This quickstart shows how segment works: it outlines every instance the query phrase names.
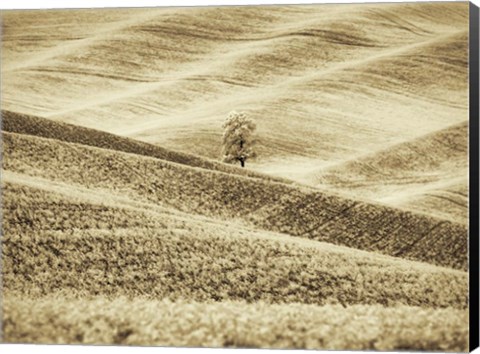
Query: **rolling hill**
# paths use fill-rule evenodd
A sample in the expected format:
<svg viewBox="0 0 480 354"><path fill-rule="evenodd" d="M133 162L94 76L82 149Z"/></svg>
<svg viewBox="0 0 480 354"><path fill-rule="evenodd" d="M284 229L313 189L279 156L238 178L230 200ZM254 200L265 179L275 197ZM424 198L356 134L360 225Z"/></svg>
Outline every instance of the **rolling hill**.
<svg viewBox="0 0 480 354"><path fill-rule="evenodd" d="M171 207L181 211L228 219L240 219L264 229L285 232L294 235L383 253L463 269L467 268L467 230L465 226L454 222L415 214L381 205L376 205L344 198L306 188L290 186L285 184L190 167L153 158L31 136L13 133L3 133L4 158L2 167L6 170L39 178L108 191L113 187L136 199L146 200L165 207Z"/></svg>
<svg viewBox="0 0 480 354"><path fill-rule="evenodd" d="M242 226L239 222L234 225L185 213L167 212L157 208L118 205L113 201L94 201L86 195L70 198L63 192L51 192L37 180L26 182L27 177L17 176L11 179L7 173L5 189L6 210L9 216L3 225L15 231L15 236L6 235L3 240L4 266L4 287L9 292L38 297L60 292L76 296L119 296L179 299L186 298L198 301L229 300L253 302L264 301L271 303L358 304L408 305L464 308L468 305L466 294L467 280L466 273L369 253ZM22 202L12 203L19 194ZM405 283L410 287L396 286Z"/></svg>
<svg viewBox="0 0 480 354"><path fill-rule="evenodd" d="M288 179L284 179L269 175L258 173L250 170L238 168L212 160L163 148L159 146L146 143L132 139L126 138L93 129L86 128L65 123L52 121L48 119L7 111L2 111L2 129L7 132L31 135L63 141L114 150L157 158L194 167L197 167L270 180L280 181L284 183L292 183Z"/></svg>
<svg viewBox="0 0 480 354"><path fill-rule="evenodd" d="M394 351L404 348L415 348L426 351L440 347L445 351L466 351L464 340L467 336L464 325L468 320L468 312L446 309L435 310L415 307L392 307L356 305L346 308L334 305L319 307L313 305L295 304L288 307L272 304L249 304L226 302L214 304L147 300L127 300L123 298L109 300L101 297L90 300L75 300L61 301L57 298L49 299L20 301L16 298L7 300L6 305L9 320L16 326L8 326L6 335L18 342L48 342L55 338L56 343L97 344L99 336L104 343L114 343L118 345L150 345L192 347L243 347L252 348L315 349L319 348L338 349L349 348L359 350L369 349ZM99 320L92 325L90 315L94 311ZM50 315L53 321L45 322L40 319ZM25 334L34 332L35 338ZM205 318L204 313L210 313L211 317ZM110 323L122 323L115 327ZM429 328L429 332L425 334L425 328Z"/></svg>
<svg viewBox="0 0 480 354"><path fill-rule="evenodd" d="M311 183L332 190L340 191L351 197L361 197L435 215L467 224L468 213L468 123L464 122L450 127L392 147L330 167L311 174Z"/></svg>
<svg viewBox="0 0 480 354"><path fill-rule="evenodd" d="M376 311L380 319L387 315L375 306L383 305L402 313L418 307L429 309L449 308L449 321L455 323L466 315L468 280L466 270L466 229L461 225L376 205L350 200L294 185L191 166L148 156L65 141L74 127L67 125L53 125L62 140L8 132L3 133L3 169L2 174L3 206L3 287L6 298L5 330L7 341L24 341L61 342L69 337L57 337L56 324L48 324L58 301L68 306L78 300L85 304L122 297L186 301L201 311L206 301L214 306L230 306L223 301L244 301L248 313L253 303L282 304L299 303L320 305L319 311L338 311L334 304L367 306L345 312L347 317L365 311ZM31 329L21 338L17 329L31 322L19 322L23 315L14 308L29 306L41 302L44 313L33 328L45 328L40 338ZM81 325L72 333L74 342L112 343L110 338L98 334L116 331L107 323L103 331L90 335L85 332L88 328ZM50 123L45 120L25 120L24 130L29 132L28 123L45 124L36 131L45 132ZM112 341L120 343L141 329L133 326L125 334ZM71 310L56 316L59 325L71 321ZM443 327L430 335L434 344L441 340ZM296 346L290 339L281 343L273 341L274 346ZM164 343L147 336L140 343ZM95 132L89 129L83 139L88 142ZM354 342L364 347L365 336ZM111 310L119 305L108 300ZM456 348L461 341L448 341ZM434 264L454 267L460 270L439 267ZM266 313L276 311L267 306ZM231 344L243 344L236 339ZM427 261L419 263L407 259ZM156 303L151 306L168 306Z"/></svg>
<svg viewBox="0 0 480 354"><path fill-rule="evenodd" d="M326 166L440 129L467 119L467 31L468 3L448 3L444 4L374 4L354 5L174 8L140 9L129 11L105 11L106 21L93 26L103 12L79 11L78 19L73 20L68 11L44 11L40 21L35 14L8 12L3 13L2 72L4 87L2 105L4 109L46 117L136 138L172 149L217 159L220 151L221 122L232 109L247 111L258 123L258 159L251 165L258 170L302 181L310 167ZM79 19L85 20L90 28L78 29Z"/></svg>
<svg viewBox="0 0 480 354"><path fill-rule="evenodd" d="M227 326L216 345L256 345L272 347L336 348L349 345L372 349L371 335L377 335L375 348L397 348L403 344L415 347L435 348L440 345L455 349L464 346L467 333L457 324L465 320L468 303L468 280L466 268L466 230L461 225L374 205L349 200L293 185L190 166L152 157L32 135L4 132L2 181L4 218L3 257L4 321L7 341L58 343L64 342L162 344L172 343L158 337L162 332L144 329L133 314L122 315L125 330L119 329L115 313L122 306L148 317L151 310L190 308L202 324L205 307L228 309L221 321L231 322L240 310L258 327L264 322L253 315L258 309L266 316L274 333L280 333L294 319L277 322L278 314L291 312L290 304L311 304L314 312L304 305L298 310L314 313L337 313L347 319L373 313L375 318L386 323L389 314L414 314L418 323L429 323L439 316L446 319L448 326L435 325L428 335L428 343L404 335L389 325L356 337L335 342L330 335L319 341L316 332L308 332L299 343L298 335L281 339L250 339L243 335L233 336ZM103 303L104 311L93 333L72 305L88 317L90 307ZM60 128L72 132L70 125L53 125L59 137L69 137ZM44 124L38 131L48 131L48 120L28 120L27 123ZM450 327L458 336L445 342L445 331ZM34 316L26 322L22 311L33 307ZM205 324L204 333L214 330L217 319ZM64 325L77 321L68 334L61 335ZM186 320L168 319L174 328ZM235 334L243 328L240 324L232 324ZM326 326L350 326L320 321ZM435 266L440 263L460 270ZM319 224L308 232L305 227ZM426 264L409 259L423 259ZM192 337L189 344L199 343Z"/></svg>
<svg viewBox="0 0 480 354"><path fill-rule="evenodd" d="M468 118L467 73L468 3L402 3L344 5L258 6L89 10L2 11L1 73L2 163L2 342L330 349L468 351L468 230L466 221L468 186ZM230 110L244 111L256 121L257 158L249 160L245 169L219 162L223 121Z"/></svg>

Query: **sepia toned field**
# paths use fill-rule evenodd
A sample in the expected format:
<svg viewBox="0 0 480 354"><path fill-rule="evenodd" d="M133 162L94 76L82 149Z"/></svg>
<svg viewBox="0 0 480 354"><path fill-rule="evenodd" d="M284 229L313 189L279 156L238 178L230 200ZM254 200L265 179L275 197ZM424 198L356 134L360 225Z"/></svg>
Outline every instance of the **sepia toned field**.
<svg viewBox="0 0 480 354"><path fill-rule="evenodd" d="M469 315L465 312L451 309L432 309L398 306L392 307L357 305L346 308L336 305L330 305L321 307L302 304L284 306L261 303L249 304L234 302L211 303L158 301L143 299L129 300L125 298L110 300L101 297L90 300L47 298L36 301L19 301L15 298L7 299L5 306L9 315L5 321L10 321L10 315L19 322L9 325L7 335L19 343L32 339L36 342L51 341L50 333L57 333L59 343L114 343L118 345L142 345L146 343L164 346L198 347L202 346L217 347L288 348L316 349L320 348L362 350L368 349L383 350L392 350L404 348L414 348L427 351L438 347L445 351L464 351L465 325ZM96 313L95 322L91 318L92 313ZM42 321L47 315L52 321Z"/></svg>
<svg viewBox="0 0 480 354"><path fill-rule="evenodd" d="M468 123L464 122L410 141L402 143L364 157L358 158L320 171L312 176L319 186L327 186L332 189L398 206L466 224L468 215Z"/></svg>
<svg viewBox="0 0 480 354"><path fill-rule="evenodd" d="M467 72L468 3L403 4L333 5L30 11L2 12L2 177L2 342L375 350L468 351L468 121ZM222 123L231 110L244 111L256 121L256 157L246 161L246 168L221 162Z"/></svg>

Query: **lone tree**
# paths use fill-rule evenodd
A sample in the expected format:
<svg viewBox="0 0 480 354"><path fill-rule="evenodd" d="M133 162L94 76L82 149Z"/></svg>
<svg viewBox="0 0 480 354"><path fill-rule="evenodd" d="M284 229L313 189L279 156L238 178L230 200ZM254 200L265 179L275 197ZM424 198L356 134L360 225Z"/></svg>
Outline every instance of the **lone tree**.
<svg viewBox="0 0 480 354"><path fill-rule="evenodd" d="M229 163L240 161L241 167L245 167L245 161L250 157L255 157L255 152L251 149L254 142L252 135L256 128L255 122L244 113L233 111L229 113L229 114L223 125L224 130L223 139L223 161Z"/></svg>

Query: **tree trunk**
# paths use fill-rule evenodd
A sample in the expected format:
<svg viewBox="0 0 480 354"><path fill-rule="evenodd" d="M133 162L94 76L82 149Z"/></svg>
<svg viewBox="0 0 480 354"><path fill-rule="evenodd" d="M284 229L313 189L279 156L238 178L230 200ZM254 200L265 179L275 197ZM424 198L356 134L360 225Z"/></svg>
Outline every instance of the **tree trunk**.
<svg viewBox="0 0 480 354"><path fill-rule="evenodd" d="M242 159L240 159L241 167L243 168L245 165L245 161Z"/></svg>

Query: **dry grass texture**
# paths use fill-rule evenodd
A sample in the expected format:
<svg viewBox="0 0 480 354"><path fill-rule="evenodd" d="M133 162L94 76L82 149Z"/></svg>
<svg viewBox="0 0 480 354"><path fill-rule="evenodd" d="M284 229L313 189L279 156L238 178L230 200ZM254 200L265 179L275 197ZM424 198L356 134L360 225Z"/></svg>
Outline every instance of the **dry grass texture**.
<svg viewBox="0 0 480 354"><path fill-rule="evenodd" d="M312 175L318 185L347 193L352 196L359 196L399 206L467 224L468 214L468 123L464 122L410 141L364 157L353 159L347 162L321 171L316 175Z"/></svg>
<svg viewBox="0 0 480 354"><path fill-rule="evenodd" d="M371 349L395 351L413 347L419 350L468 351L465 340L468 335L464 324L468 319L468 312L450 309L428 309L402 306L390 307L357 305L346 308L336 305L320 307L302 304L297 304L286 306L261 303L251 304L236 302L209 303L158 301L143 299L130 300L123 298L111 300L101 297L88 300L65 300L53 297L47 297L36 301L13 298L7 300L5 306L7 313L5 320L8 324L6 335L16 342L52 342L60 344L71 343L111 343L127 345L151 345L196 347L200 346L219 347L229 347L325 349L341 349L362 350Z"/></svg>
<svg viewBox="0 0 480 354"><path fill-rule="evenodd" d="M330 349L468 351L467 194L467 33L468 3L411 4L175 8L108 10L2 12L2 59L2 294L4 342ZM223 119L233 109L244 111L255 120L258 158L249 160L246 169L219 162Z"/></svg>
<svg viewBox="0 0 480 354"><path fill-rule="evenodd" d="M306 188L295 187L284 184L266 181L185 166L147 157L12 133L4 133L4 168L13 172L41 178L115 193L120 192L136 200L146 200L151 203L187 212L225 219L237 219L266 230L279 231L293 235L382 253L467 270L467 230L465 226L446 220L437 219L387 207L351 200Z"/></svg>
<svg viewBox="0 0 480 354"><path fill-rule="evenodd" d="M60 289L69 293L85 295L125 295L133 297L142 295L159 298L206 300L231 300L314 303L322 305L328 303L357 304L401 304L467 308L467 278L465 272L451 271L422 264L410 263L399 259L355 252L350 249L275 234L240 228L219 222L192 219L188 215L164 213L109 205L90 205L80 201L73 202L63 195L7 184L5 188L6 209L10 207L10 196L22 195L21 203L8 213L13 218L5 220L5 225L14 229L15 236L4 236L4 286L6 290L37 296L45 296ZM77 210L83 210L82 218L74 219Z"/></svg>

